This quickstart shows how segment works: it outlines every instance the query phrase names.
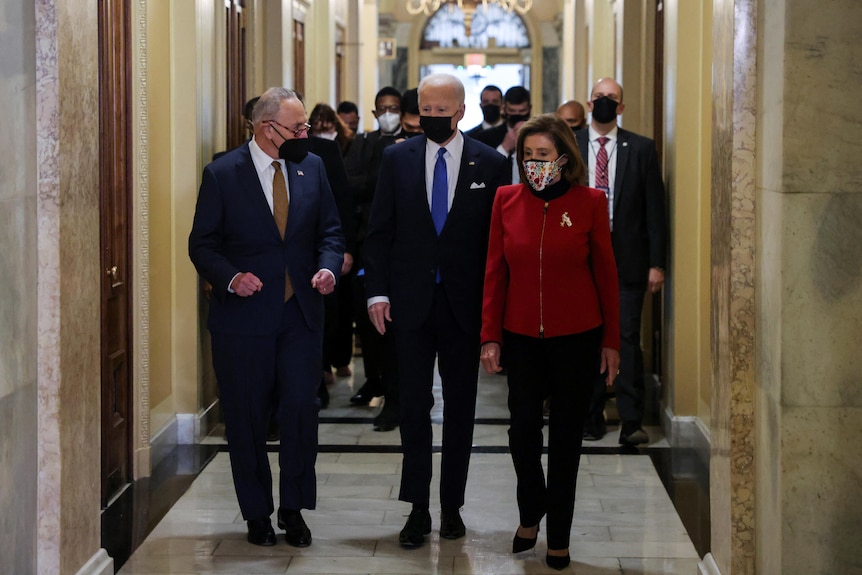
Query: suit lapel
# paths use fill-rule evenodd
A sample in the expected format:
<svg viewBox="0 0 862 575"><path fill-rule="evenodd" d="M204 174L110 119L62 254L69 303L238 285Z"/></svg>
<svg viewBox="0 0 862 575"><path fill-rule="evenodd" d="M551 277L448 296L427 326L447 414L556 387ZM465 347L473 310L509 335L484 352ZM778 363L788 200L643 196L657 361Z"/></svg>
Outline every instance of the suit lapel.
<svg viewBox="0 0 862 575"><path fill-rule="evenodd" d="M253 210L256 218L258 218L262 225L268 227L276 237L280 237L280 233L273 217L272 211L268 203L262 187L248 148L248 142L244 146L242 157L237 162L238 173L241 173L240 179L241 189L244 190L249 199L249 201L253 206Z"/></svg>
<svg viewBox="0 0 862 575"><path fill-rule="evenodd" d="M629 158L629 134L622 129L618 129L617 146L617 159L615 172L614 189L614 194L613 205L615 215L624 189L624 176Z"/></svg>

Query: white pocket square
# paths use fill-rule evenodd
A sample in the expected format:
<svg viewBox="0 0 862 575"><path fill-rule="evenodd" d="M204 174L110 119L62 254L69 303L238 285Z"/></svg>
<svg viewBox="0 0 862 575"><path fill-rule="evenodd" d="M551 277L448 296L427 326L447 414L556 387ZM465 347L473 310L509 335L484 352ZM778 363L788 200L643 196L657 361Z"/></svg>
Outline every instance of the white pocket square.
<svg viewBox="0 0 862 575"><path fill-rule="evenodd" d="M474 182L470 185L470 189L482 189L486 187L485 183L483 182L480 183Z"/></svg>

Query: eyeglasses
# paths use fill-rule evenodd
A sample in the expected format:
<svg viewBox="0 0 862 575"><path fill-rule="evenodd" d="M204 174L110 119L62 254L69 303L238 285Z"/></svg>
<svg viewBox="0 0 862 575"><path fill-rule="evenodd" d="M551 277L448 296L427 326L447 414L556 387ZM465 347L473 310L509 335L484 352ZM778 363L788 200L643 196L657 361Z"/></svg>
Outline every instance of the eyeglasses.
<svg viewBox="0 0 862 575"><path fill-rule="evenodd" d="M299 124L293 127L288 127L281 124L275 120L270 120L269 123L277 125L292 133L295 137L299 137L310 129L311 125L307 123ZM279 132L276 128L276 131L282 138L287 139Z"/></svg>
<svg viewBox="0 0 862 575"><path fill-rule="evenodd" d="M379 115L387 112L391 112L396 114L400 114L400 105L379 105L376 107L376 111Z"/></svg>

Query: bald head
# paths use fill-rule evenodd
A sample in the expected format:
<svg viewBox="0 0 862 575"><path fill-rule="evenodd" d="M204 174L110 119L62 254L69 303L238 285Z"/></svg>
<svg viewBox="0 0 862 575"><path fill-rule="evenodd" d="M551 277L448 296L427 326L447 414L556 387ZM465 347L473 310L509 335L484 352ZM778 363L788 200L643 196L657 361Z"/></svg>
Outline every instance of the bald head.
<svg viewBox="0 0 862 575"><path fill-rule="evenodd" d="M611 78L601 78L592 88L590 101L586 105L591 114L591 125L599 134L606 134L616 126L617 116L623 113L625 105L623 101L623 91L621 85Z"/></svg>
<svg viewBox="0 0 862 575"><path fill-rule="evenodd" d="M562 118L573 131L583 128L586 125L585 120L585 110L582 104L573 100L569 100L560 105L555 113Z"/></svg>

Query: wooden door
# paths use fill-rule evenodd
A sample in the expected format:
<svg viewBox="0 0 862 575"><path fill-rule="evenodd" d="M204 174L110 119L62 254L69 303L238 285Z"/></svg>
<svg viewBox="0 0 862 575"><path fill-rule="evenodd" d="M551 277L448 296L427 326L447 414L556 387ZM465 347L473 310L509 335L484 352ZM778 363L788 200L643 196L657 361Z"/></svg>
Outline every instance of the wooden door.
<svg viewBox="0 0 862 575"><path fill-rule="evenodd" d="M129 247L129 208L131 195L130 160L130 89L129 0L99 0L99 82L100 184L101 292L101 500L103 508L131 480L131 389L129 280L130 276Z"/></svg>
<svg viewBox="0 0 862 575"><path fill-rule="evenodd" d="M304 23L294 19L293 24L294 75L292 88L304 96L305 86L304 87L305 73L305 42Z"/></svg>
<svg viewBox="0 0 862 575"><path fill-rule="evenodd" d="M226 120L227 132L226 137L227 149L232 149L242 144L248 136L244 118L242 113L246 99L246 72L245 68L246 54L246 41L244 8L245 0L228 0L225 6L226 28L226 94L227 116Z"/></svg>

